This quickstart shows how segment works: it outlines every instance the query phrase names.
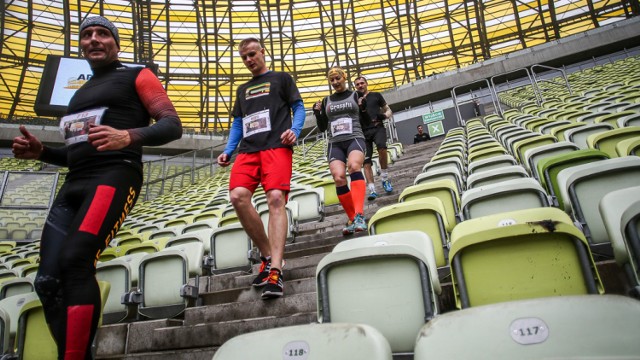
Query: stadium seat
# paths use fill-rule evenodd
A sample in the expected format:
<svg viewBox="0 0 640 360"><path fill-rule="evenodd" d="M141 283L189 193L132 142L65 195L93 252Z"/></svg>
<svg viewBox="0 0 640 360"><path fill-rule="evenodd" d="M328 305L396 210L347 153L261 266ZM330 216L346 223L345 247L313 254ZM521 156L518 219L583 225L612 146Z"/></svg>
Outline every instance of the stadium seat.
<svg viewBox="0 0 640 360"><path fill-rule="evenodd" d="M565 135L566 132L572 129L585 126L588 124L581 122L572 122L570 123L565 125L561 125L553 128L552 130L551 128L550 134L554 136L559 140L557 141L569 141L569 140Z"/></svg>
<svg viewBox="0 0 640 360"><path fill-rule="evenodd" d="M523 164L529 171L534 178L539 179L539 176L537 172L537 164L541 159L557 155L571 152L580 149L574 143L567 141L562 141L529 149L524 152Z"/></svg>
<svg viewBox="0 0 640 360"><path fill-rule="evenodd" d="M416 341L414 360L436 359L461 360L485 357L497 360L526 359L625 359L636 358L640 352L640 343L635 339L640 330L640 322L635 320L640 317L640 302L619 295L584 296L566 296L514 301L491 305L479 306L445 314L435 318L423 327Z"/></svg>
<svg viewBox="0 0 640 360"><path fill-rule="evenodd" d="M587 149L583 149L564 154L557 155L542 159L537 165L537 172L540 176L539 181L546 189L551 199L553 205L564 209L564 201L561 194L557 179L558 173L563 169L592 162L604 160L609 158L606 153L597 150Z"/></svg>
<svg viewBox="0 0 640 360"><path fill-rule="evenodd" d="M616 145L620 142L629 139L640 139L640 126L619 128L595 134L591 135L587 138L587 143L590 149L591 148L600 150L608 154L610 158L618 157L618 154L616 150Z"/></svg>
<svg viewBox="0 0 640 360"><path fill-rule="evenodd" d="M478 161L491 158L497 156L499 156L507 154L507 150L501 146L495 146L490 148L489 148L471 153L468 155L467 160L469 164Z"/></svg>
<svg viewBox="0 0 640 360"><path fill-rule="evenodd" d="M362 359L373 360L392 360L391 349L388 342L380 332L371 326L360 324L336 323L327 323L325 324L312 324L283 327L265 330L239 335L227 341L215 352L213 360L228 360L249 359L255 357L256 349L260 349L261 358L269 359L321 359L344 360Z"/></svg>
<svg viewBox="0 0 640 360"><path fill-rule="evenodd" d="M25 301L19 312L18 326L16 337L18 358L26 360L53 360L57 358L57 347L46 323L43 309L40 300L36 298ZM101 296L103 299L108 295L110 288L109 283L103 282L99 282Z"/></svg>
<svg viewBox="0 0 640 360"><path fill-rule="evenodd" d="M110 292L103 305L103 324L110 324L117 323L135 315L135 303L127 300L125 304L122 303L123 295L131 293L137 286L139 278L138 274L140 261L147 253L136 253L138 254L127 255L105 262L96 264L96 278L100 281L104 281L110 283Z"/></svg>
<svg viewBox="0 0 640 360"><path fill-rule="evenodd" d="M598 124L592 124L567 130L565 133L565 138L570 141L576 144L579 148L584 149L588 149L589 147L587 141L587 139L590 135L614 129L612 125L605 123L600 123Z"/></svg>
<svg viewBox="0 0 640 360"><path fill-rule="evenodd" d="M167 248L174 246L180 243L194 242L199 242L203 244L205 256L208 256L210 253L211 236L215 230L211 228L205 228L203 229L190 231L177 236L171 239L167 242L166 247Z"/></svg>
<svg viewBox="0 0 640 360"><path fill-rule="evenodd" d="M528 174L524 167L517 165L512 165L481 172L470 175L467 180L467 189L471 189L477 187L497 183L503 181L514 179L527 178Z"/></svg>
<svg viewBox="0 0 640 360"><path fill-rule="evenodd" d="M400 195L398 201L401 202L405 202L427 197L435 197L441 200L444 207L447 221L445 222L447 232L450 232L458 221L459 205L460 199L455 182L448 179L443 179L428 182L417 185L409 186L404 189Z"/></svg>
<svg viewBox="0 0 640 360"><path fill-rule="evenodd" d="M517 165L517 162L513 156L508 154L506 155L501 155L488 158L488 159L476 161L472 163L468 164L467 170L468 176L482 171L489 170L505 166Z"/></svg>
<svg viewBox="0 0 640 360"><path fill-rule="evenodd" d="M436 266L441 267L447 265L448 239L447 228L449 228L443 203L436 197L424 197L418 199L402 202L398 204L394 204L380 208L369 220L368 225L370 235L378 235L402 231L420 231L429 236L433 246L433 251L436 261Z"/></svg>
<svg viewBox="0 0 640 360"><path fill-rule="evenodd" d="M314 221L323 221L325 215L324 204L324 190L321 188L317 188L313 189L306 189L289 194L289 200L298 203L298 223L304 223Z"/></svg>
<svg viewBox="0 0 640 360"><path fill-rule="evenodd" d="M632 156L611 159L580 165L565 169L558 173L558 183L564 202L564 210L572 216L580 226L593 251L606 256L612 254L611 245L598 209L599 203L603 196L612 191L630 187L637 186L640 178L640 158Z"/></svg>
<svg viewBox="0 0 640 360"><path fill-rule="evenodd" d="M617 124L619 128L631 126L640 126L640 113L636 109L636 114L632 115L627 115L617 119ZM635 105L638 106L636 107L640 108L640 103Z"/></svg>
<svg viewBox="0 0 640 360"><path fill-rule="evenodd" d="M204 255L204 246L200 243L192 242L170 247L156 253L146 255L140 260L139 271L139 287L138 291L142 294L141 301L138 306L138 313L146 318L157 319L174 317L182 313L189 305L197 300L198 296L197 280L195 286L189 284L189 278L201 275L201 262Z"/></svg>
<svg viewBox="0 0 640 360"><path fill-rule="evenodd" d="M461 197L461 201L460 218L464 221L475 218L507 211L511 211L530 208L544 207L549 205L546 192L537 181L531 178L520 178L482 186L467 190Z"/></svg>
<svg viewBox="0 0 640 360"><path fill-rule="evenodd" d="M421 172L428 172L449 167L455 167L460 173L460 174L464 176L466 170L464 165L462 161L454 156L450 158L442 159L443 160L432 161L424 165Z"/></svg>
<svg viewBox="0 0 640 360"><path fill-rule="evenodd" d="M212 273L235 270L248 270L252 267L248 255L252 247L251 241L240 223L233 224L217 228L212 233L210 239L210 254L205 261L205 263Z"/></svg>
<svg viewBox="0 0 640 360"><path fill-rule="evenodd" d="M19 277L11 280L6 281L2 283L0 290L0 300L11 296L25 294L35 291L32 278Z"/></svg>
<svg viewBox="0 0 640 360"><path fill-rule="evenodd" d="M295 242L295 237L297 233L298 229L298 203L290 200L286 203L285 208L288 226L287 227L286 239L290 242ZM268 207L258 212L259 215L263 224L265 233L268 234L268 230L270 213Z"/></svg>
<svg viewBox="0 0 640 360"><path fill-rule="evenodd" d="M462 174L454 167L448 167L418 174L414 180L413 185L417 185L437 180L448 179L446 180L451 180L455 183L458 194L462 193L464 189L464 185L463 178Z"/></svg>
<svg viewBox="0 0 640 360"><path fill-rule="evenodd" d="M542 146L556 143L557 139L551 135L538 135L531 137L517 141L512 144L512 152L518 161L523 164L525 163L524 155L527 150Z"/></svg>
<svg viewBox="0 0 640 360"><path fill-rule="evenodd" d="M619 143L615 145L615 149L618 157L621 157L629 155L633 155L637 156L640 155L640 138L631 138L633 139L628 139L620 141Z"/></svg>
<svg viewBox="0 0 640 360"><path fill-rule="evenodd" d="M604 226L612 245L613 249L614 257L618 265L624 270L630 285L632 294L637 297L640 297L640 237L637 236L638 232L638 222L636 218L635 225L631 220L637 217L640 212L640 186L634 186L617 190L610 192L603 196L599 204L599 212L603 220Z"/></svg>
<svg viewBox="0 0 640 360"><path fill-rule="evenodd" d="M318 265L316 269L318 305L318 318L320 322L349 322L366 324L372 326L382 333L389 342L394 353L408 353L412 351L419 329L439 312L437 297L441 292L431 240L423 232L413 231L370 236L347 240L338 244L331 253L325 256Z"/></svg>
<svg viewBox="0 0 640 360"><path fill-rule="evenodd" d="M208 217L206 218L200 218L200 220L194 222L182 228L182 235L190 232L203 230L206 229L213 229L218 227L218 217Z"/></svg>
<svg viewBox="0 0 640 360"><path fill-rule="evenodd" d="M451 246L449 257L457 307L464 308L500 302L530 298L582 294L596 294L604 291L585 238L566 213L556 208L546 207L503 212L465 221L456 226L451 235Z"/></svg>
<svg viewBox="0 0 640 360"><path fill-rule="evenodd" d="M15 353L18 325L18 321L21 310L26 304L32 301L39 301L38 296L35 292L30 292L30 293L11 296L0 300L0 310L4 316L2 339L3 345L7 342L8 347L3 347L2 354L13 354Z"/></svg>

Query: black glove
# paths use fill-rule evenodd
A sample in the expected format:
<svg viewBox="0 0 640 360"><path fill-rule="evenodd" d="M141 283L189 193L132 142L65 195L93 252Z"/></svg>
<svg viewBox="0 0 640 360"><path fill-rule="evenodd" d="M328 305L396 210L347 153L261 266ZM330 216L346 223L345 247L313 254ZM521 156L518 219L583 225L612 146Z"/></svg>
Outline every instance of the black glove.
<svg viewBox="0 0 640 360"><path fill-rule="evenodd" d="M387 119L386 118L385 114L382 114L380 113L376 115L376 119L379 121L383 121Z"/></svg>

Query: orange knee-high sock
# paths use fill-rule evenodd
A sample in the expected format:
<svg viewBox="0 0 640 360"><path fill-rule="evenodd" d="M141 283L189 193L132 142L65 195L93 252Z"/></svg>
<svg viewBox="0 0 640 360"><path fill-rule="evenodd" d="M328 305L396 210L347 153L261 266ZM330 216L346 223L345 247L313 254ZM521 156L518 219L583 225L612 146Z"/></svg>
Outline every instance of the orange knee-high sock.
<svg viewBox="0 0 640 360"><path fill-rule="evenodd" d="M355 213L364 214L364 204L366 193L366 184L365 179L361 171L350 174L351 182L351 195Z"/></svg>
<svg viewBox="0 0 640 360"><path fill-rule="evenodd" d="M351 194L348 185L341 186L337 186L336 189L337 195L342 206L348 216L349 220L353 220L355 216L354 206Z"/></svg>

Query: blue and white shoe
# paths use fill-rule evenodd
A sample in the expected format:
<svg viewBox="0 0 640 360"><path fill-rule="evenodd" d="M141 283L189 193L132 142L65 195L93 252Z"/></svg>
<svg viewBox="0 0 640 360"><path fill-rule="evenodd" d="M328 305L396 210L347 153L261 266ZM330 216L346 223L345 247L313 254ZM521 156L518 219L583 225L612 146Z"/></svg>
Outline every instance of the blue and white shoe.
<svg viewBox="0 0 640 360"><path fill-rule="evenodd" d="M368 195L368 200L371 201L375 200L378 196L378 195L375 190L371 191L370 191Z"/></svg>
<svg viewBox="0 0 640 360"><path fill-rule="evenodd" d="M382 186L384 189L386 193L391 193L393 190L393 188L390 181L388 180L383 180L382 182Z"/></svg>
<svg viewBox="0 0 640 360"><path fill-rule="evenodd" d="M354 221L349 221L342 230L343 236L346 236L351 235L355 233L355 229L356 225L355 222L355 218Z"/></svg>
<svg viewBox="0 0 640 360"><path fill-rule="evenodd" d="M363 215L361 214L356 214L356 215L353 222L354 226L354 231L357 232L365 231L367 230L367 226L366 221Z"/></svg>

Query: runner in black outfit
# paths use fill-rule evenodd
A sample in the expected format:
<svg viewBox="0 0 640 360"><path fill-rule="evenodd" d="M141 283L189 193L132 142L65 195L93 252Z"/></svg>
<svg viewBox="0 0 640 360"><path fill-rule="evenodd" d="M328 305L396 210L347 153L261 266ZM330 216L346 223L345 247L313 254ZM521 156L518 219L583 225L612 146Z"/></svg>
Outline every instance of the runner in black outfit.
<svg viewBox="0 0 640 360"><path fill-rule="evenodd" d="M58 359L91 359L91 345L96 332L101 308L100 292L95 277L95 265L100 253L109 243L136 202L142 183L142 145L161 145L181 137L182 129L180 119L160 82L149 69L124 67L118 60L119 40L117 29L108 19L98 16L87 18L80 27L80 45L93 70L93 77L75 93L68 106L68 114L100 112L105 108L99 125L90 125L88 139L59 148L46 147L23 126L19 127L22 135L14 139L13 152L17 159L36 159L69 168L69 173L52 206L42 233L39 268L34 284L43 305L47 322L58 347ZM149 118L156 118L156 124L149 126Z"/></svg>

